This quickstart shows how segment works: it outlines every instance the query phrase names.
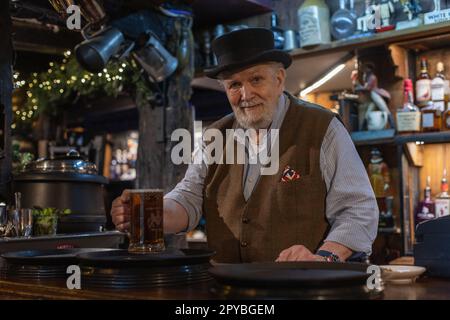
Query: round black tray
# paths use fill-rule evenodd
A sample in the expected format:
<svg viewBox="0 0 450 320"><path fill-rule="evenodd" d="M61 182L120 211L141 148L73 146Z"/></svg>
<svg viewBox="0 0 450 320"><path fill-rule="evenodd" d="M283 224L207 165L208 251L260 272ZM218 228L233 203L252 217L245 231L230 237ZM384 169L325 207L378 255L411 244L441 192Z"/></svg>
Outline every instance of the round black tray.
<svg viewBox="0 0 450 320"><path fill-rule="evenodd" d="M270 288L280 287L283 288L326 287L341 286L365 284L367 279L371 275L366 272L368 265L363 264L349 263L311 262L269 262L267 263L222 264L213 267L208 271L218 282L235 286Z"/></svg>
<svg viewBox="0 0 450 320"><path fill-rule="evenodd" d="M110 268L131 268L150 267L173 266L191 265L209 263L210 258L216 253L210 250L192 249L169 249L159 253L150 253L144 254L130 253L126 250L116 250L105 252L94 252L82 253L77 256L78 261L81 266L101 267Z"/></svg>
<svg viewBox="0 0 450 320"><path fill-rule="evenodd" d="M31 250L10 252L2 254L1 257L6 260L6 264L23 265L48 265L52 266L59 265L69 265L78 263L77 255L83 253L104 252L113 251L116 249L92 248L74 248L72 249L62 249L40 250Z"/></svg>

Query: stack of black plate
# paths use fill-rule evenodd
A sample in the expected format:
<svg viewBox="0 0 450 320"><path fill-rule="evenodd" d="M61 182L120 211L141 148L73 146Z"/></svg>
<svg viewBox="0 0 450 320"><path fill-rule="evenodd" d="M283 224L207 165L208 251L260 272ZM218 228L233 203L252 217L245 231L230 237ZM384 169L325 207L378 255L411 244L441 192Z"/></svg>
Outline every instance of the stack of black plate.
<svg viewBox="0 0 450 320"><path fill-rule="evenodd" d="M382 290L371 290L367 280L370 275L367 271L368 265L356 263L303 262L290 262L276 263L267 263L227 264L216 266L210 269L210 273L217 281L217 285L212 290L219 298L236 299L352 299L370 299L379 297Z"/></svg>
<svg viewBox="0 0 450 320"><path fill-rule="evenodd" d="M89 288L118 289L144 289L173 286L182 286L211 280L208 270L211 266L209 262L214 252L207 250L182 249L178 250L168 250L160 253L146 254L132 254L127 252L127 250L116 250L108 252L90 253L84 253L77 256L82 272L82 288Z"/></svg>
<svg viewBox="0 0 450 320"><path fill-rule="evenodd" d="M6 253L2 255L2 262L0 265L0 278L11 281L29 282L38 283L47 283L51 282L55 284L65 284L66 280L69 275L66 273L68 265L78 265L77 254L97 251L112 250L110 249L99 249L81 248L79 249L65 249L43 250L35 250L12 252Z"/></svg>

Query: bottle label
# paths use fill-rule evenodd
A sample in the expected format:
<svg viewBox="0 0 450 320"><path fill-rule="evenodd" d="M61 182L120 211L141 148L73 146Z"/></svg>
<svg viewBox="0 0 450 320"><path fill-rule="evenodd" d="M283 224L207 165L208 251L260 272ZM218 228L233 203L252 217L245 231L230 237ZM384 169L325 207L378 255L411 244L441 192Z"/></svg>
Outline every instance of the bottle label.
<svg viewBox="0 0 450 320"><path fill-rule="evenodd" d="M447 130L448 129L450 129L450 113L448 114L447 115L447 116L445 120Z"/></svg>
<svg viewBox="0 0 450 320"><path fill-rule="evenodd" d="M421 79L423 80L418 80L416 83L416 100L419 102L425 102L430 100L431 98L431 81L428 79Z"/></svg>
<svg viewBox="0 0 450 320"><path fill-rule="evenodd" d="M450 199L436 199L435 203L436 211L436 218L450 215Z"/></svg>
<svg viewBox="0 0 450 320"><path fill-rule="evenodd" d="M443 83L440 83L436 84L432 84L431 86L431 90L432 100L435 101L440 101L444 100L445 92Z"/></svg>
<svg viewBox="0 0 450 320"><path fill-rule="evenodd" d="M434 104L434 108L440 112L438 113L441 113L445 111L445 101L434 101L433 104Z"/></svg>
<svg viewBox="0 0 450 320"><path fill-rule="evenodd" d="M414 131L420 131L421 112L397 112L397 129L399 132Z"/></svg>
<svg viewBox="0 0 450 320"><path fill-rule="evenodd" d="M300 26L299 30L300 36L300 41L301 47L321 44L324 43L329 42L329 39L325 39L324 35L325 31L329 33L329 27L325 29L325 25L320 22L324 19L321 19L323 15L321 11L318 7L314 6L309 7L300 9L298 15ZM328 23L328 21L325 22Z"/></svg>
<svg viewBox="0 0 450 320"><path fill-rule="evenodd" d="M434 113L423 113L422 116L422 127L427 128L433 128L434 126Z"/></svg>

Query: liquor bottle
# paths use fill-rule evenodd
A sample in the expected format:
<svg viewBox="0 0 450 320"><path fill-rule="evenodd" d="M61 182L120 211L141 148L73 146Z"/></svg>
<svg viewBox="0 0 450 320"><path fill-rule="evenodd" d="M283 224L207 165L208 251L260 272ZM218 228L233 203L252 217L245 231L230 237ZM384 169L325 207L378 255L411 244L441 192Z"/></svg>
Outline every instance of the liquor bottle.
<svg viewBox="0 0 450 320"><path fill-rule="evenodd" d="M355 33L357 25L356 20L352 14L352 12L346 8L346 0L339 0L339 9L332 16L330 22L330 30L332 35L335 40L345 39L351 36Z"/></svg>
<svg viewBox="0 0 450 320"><path fill-rule="evenodd" d="M421 58L421 71L416 82L416 102L419 107L423 107L427 105L431 100L431 81L430 76L428 72L428 64L426 58Z"/></svg>
<svg viewBox="0 0 450 320"><path fill-rule="evenodd" d="M431 85L431 94L433 103L435 106L435 108L440 110L443 112L445 109L445 81L446 79L444 73L444 65L442 62L438 62L436 68L437 72L435 78L432 80Z"/></svg>
<svg viewBox="0 0 450 320"><path fill-rule="evenodd" d="M435 199L436 213L436 218L440 217L450 215L450 196L448 192L448 188L447 173L446 169L444 169L443 177L441 181L441 192L437 195Z"/></svg>
<svg viewBox="0 0 450 320"><path fill-rule="evenodd" d="M404 103L402 107L397 110L397 128L398 132L405 133L411 133L420 131L421 121L421 113L418 107L414 104L413 91L413 85L411 79L405 79L404 84Z"/></svg>
<svg viewBox="0 0 450 320"><path fill-rule="evenodd" d="M298 10L297 12L299 24L300 42L301 47L306 47L330 43L331 39L330 28L330 11L324 0L305 0Z"/></svg>
<svg viewBox="0 0 450 320"><path fill-rule="evenodd" d="M427 180L426 187L424 191L424 200L419 203L416 213L415 222L417 224L421 222L430 220L435 218L435 204L431 197L431 190L430 183L431 177L429 176L428 175Z"/></svg>
<svg viewBox="0 0 450 320"><path fill-rule="evenodd" d="M209 31L205 30L202 34L203 40L203 49L204 63L204 67L207 68L211 67L213 64L213 59L211 45L211 36Z"/></svg>
<svg viewBox="0 0 450 320"><path fill-rule="evenodd" d="M441 129L444 130L449 131L450 129L450 82L449 80L445 80L445 96L446 106L446 110L442 116L442 122Z"/></svg>
<svg viewBox="0 0 450 320"><path fill-rule="evenodd" d="M389 168L383 159L381 152L375 147L371 152L370 162L367 168L370 182L376 197L378 207L380 216L379 217L379 227L384 228L393 227L392 201L392 197L390 185L390 175Z"/></svg>
<svg viewBox="0 0 450 320"><path fill-rule="evenodd" d="M442 117L442 130L446 130L449 131L450 129L450 106L448 106L446 111L445 112Z"/></svg>
<svg viewBox="0 0 450 320"><path fill-rule="evenodd" d="M427 105L421 109L422 115L422 131L424 132L428 132L439 131L441 127L441 121L442 117L440 113L435 107L432 101L429 101Z"/></svg>
<svg viewBox="0 0 450 320"><path fill-rule="evenodd" d="M438 105L435 105L433 99L432 82L435 86L434 98L435 97L439 103L442 97L442 92L444 81L439 75L440 73L438 70L437 76L431 81L428 71L426 59L422 59L421 62L422 68L420 76L419 74L419 79L416 84L417 88L421 88L423 94L420 95L423 99L421 103L423 107L421 110L422 114L422 132L428 132L439 131L441 128L442 119L442 115ZM424 88L429 84L429 90L430 94L428 95L425 93L428 89ZM419 96L416 91L417 99L419 99ZM429 96L429 99L425 99L426 96Z"/></svg>
<svg viewBox="0 0 450 320"><path fill-rule="evenodd" d="M285 40L284 36L284 32L278 25L278 18L276 14L272 12L271 19L271 30L274 35L274 39L275 49L280 49L280 50L284 48L284 44Z"/></svg>
<svg viewBox="0 0 450 320"><path fill-rule="evenodd" d="M438 120L439 130L440 130L442 126L442 116L446 109L445 104L446 106L445 99L445 91L446 79L444 73L444 65L442 62L438 62L436 68L437 72L435 77L431 83L431 90L432 100L437 116L440 119Z"/></svg>
<svg viewBox="0 0 450 320"><path fill-rule="evenodd" d="M7 207L6 202L1 193L0 194L0 236L4 236L5 234L8 221L7 211Z"/></svg>

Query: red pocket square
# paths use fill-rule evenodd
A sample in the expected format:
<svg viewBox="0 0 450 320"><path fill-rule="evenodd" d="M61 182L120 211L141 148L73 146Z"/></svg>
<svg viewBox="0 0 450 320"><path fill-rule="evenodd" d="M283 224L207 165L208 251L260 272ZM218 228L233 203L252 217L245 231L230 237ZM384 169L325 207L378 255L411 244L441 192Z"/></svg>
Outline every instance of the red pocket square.
<svg viewBox="0 0 450 320"><path fill-rule="evenodd" d="M284 170L281 178L281 182L288 182L300 179L300 173L297 172L289 166L286 166Z"/></svg>

